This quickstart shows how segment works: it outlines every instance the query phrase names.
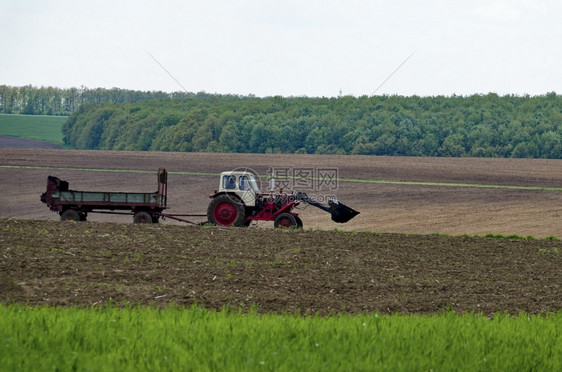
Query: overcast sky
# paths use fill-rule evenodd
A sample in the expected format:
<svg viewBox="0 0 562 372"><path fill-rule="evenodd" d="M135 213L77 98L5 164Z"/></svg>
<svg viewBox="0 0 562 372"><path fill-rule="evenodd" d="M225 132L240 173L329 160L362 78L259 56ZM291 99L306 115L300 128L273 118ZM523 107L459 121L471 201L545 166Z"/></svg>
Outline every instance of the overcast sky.
<svg viewBox="0 0 562 372"><path fill-rule="evenodd" d="M562 94L562 2L553 0L437 0L433 1L395 0L184 0L170 1L118 0L106 1L56 0L0 0L0 84L15 86L97 87L145 90L177 91L182 89L150 55L154 58L190 92L200 92L265 96L323 96L389 94L424 96L485 93L539 95L554 91Z"/></svg>

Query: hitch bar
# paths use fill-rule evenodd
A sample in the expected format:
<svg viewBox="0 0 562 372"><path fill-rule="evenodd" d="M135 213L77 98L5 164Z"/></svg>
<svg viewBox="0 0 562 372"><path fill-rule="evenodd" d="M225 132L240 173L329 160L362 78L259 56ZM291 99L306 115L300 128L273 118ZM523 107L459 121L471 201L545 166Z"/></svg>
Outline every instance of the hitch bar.
<svg viewBox="0 0 562 372"><path fill-rule="evenodd" d="M175 214L159 213L157 214L165 219L167 218L186 223L194 225L198 225L203 226L206 222L197 223L178 217L207 217L207 215L205 214Z"/></svg>

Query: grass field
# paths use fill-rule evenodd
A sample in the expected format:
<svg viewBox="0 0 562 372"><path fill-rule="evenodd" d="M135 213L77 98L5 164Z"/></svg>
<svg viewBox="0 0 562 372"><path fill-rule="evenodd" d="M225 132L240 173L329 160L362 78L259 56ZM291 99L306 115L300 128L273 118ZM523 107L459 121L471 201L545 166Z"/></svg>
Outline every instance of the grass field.
<svg viewBox="0 0 562 372"><path fill-rule="evenodd" d="M558 370L562 364L562 333L559 329L562 313L530 316L523 314L517 316L497 315L491 319L482 315L445 313L440 315L338 315L330 317L244 313L233 311L211 311L194 306L190 308L172 307L161 309L147 307L121 308L111 306L81 309L76 308L30 307L0 305L0 337L3 351L0 355L0 364L5 371L50 370L209 370L234 371L249 370L324 371L339 370L452 370L483 371Z"/></svg>
<svg viewBox="0 0 562 372"><path fill-rule="evenodd" d="M66 121L67 117L61 116L29 115L16 115L0 114L0 136L5 136L22 138L42 141L52 143L59 145L63 145L63 136L61 130L62 125Z"/></svg>

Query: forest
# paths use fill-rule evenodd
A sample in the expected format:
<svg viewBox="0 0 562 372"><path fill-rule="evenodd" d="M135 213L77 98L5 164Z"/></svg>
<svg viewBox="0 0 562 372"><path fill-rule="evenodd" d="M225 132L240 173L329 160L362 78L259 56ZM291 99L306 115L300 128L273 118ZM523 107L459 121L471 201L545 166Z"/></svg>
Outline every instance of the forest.
<svg viewBox="0 0 562 372"><path fill-rule="evenodd" d="M131 101L122 103L83 104L72 113L62 129L66 145L79 149L204 152L342 154L473 157L562 158L562 97L553 92L539 96L498 95L493 93L484 95L419 97L415 96L346 96L331 98L289 97L259 97L201 93L155 99Z"/></svg>
<svg viewBox="0 0 562 372"><path fill-rule="evenodd" d="M85 87L64 89L53 87L35 87L30 85L19 87L15 87L4 85L0 85L0 114L52 115L63 116L67 116L84 104L121 103L154 99L189 96L188 93L179 92L171 93L128 90L116 88L108 89L101 88L89 89Z"/></svg>

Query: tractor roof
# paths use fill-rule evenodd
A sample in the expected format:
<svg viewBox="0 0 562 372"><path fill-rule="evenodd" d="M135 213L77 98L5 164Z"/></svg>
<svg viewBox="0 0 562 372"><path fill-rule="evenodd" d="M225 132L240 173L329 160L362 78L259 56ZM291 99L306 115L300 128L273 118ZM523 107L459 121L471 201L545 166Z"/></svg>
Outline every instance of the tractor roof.
<svg viewBox="0 0 562 372"><path fill-rule="evenodd" d="M244 175L249 176L255 176L254 173L247 171L225 171L221 173L221 176L227 176L231 175L236 176L240 176Z"/></svg>

